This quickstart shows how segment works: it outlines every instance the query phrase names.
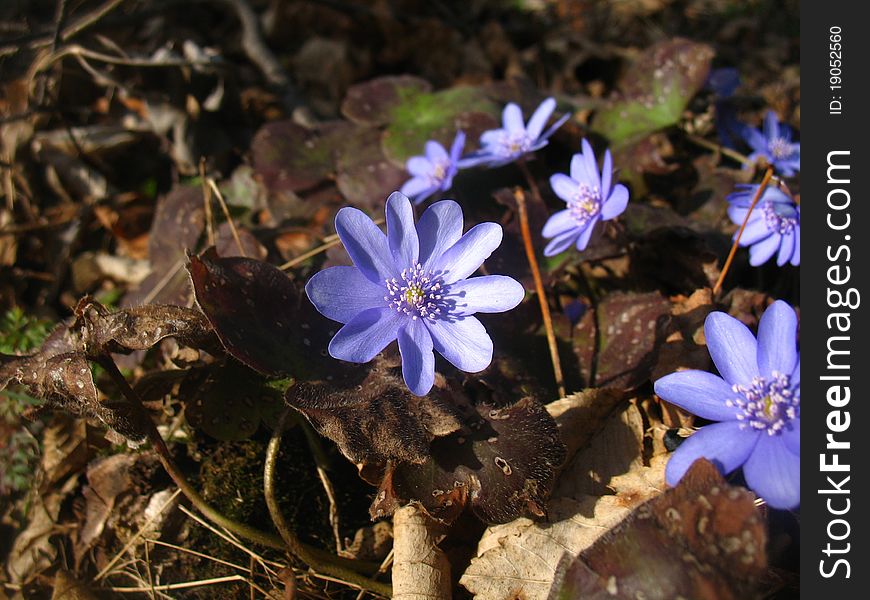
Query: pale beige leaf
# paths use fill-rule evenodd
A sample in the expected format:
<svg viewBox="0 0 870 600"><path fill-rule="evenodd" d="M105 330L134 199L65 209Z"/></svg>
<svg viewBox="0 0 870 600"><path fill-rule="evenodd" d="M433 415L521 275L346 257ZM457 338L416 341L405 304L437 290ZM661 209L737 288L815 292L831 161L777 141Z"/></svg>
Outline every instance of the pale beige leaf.
<svg viewBox="0 0 870 600"><path fill-rule="evenodd" d="M477 600L501 600L520 597L526 600L546 600L558 567L565 557L572 558L589 546L601 535L627 515L630 511L614 495L600 498L588 497L579 502L563 498L550 502L551 516L564 518L551 523L537 523L524 517L509 523L490 527L484 534L479 544L478 553L460 580L461 584L474 594Z"/></svg>
<svg viewBox="0 0 870 600"><path fill-rule="evenodd" d="M442 536L444 529L413 504L397 509L393 517L394 553L394 561L392 572L393 600L420 600L447 599L451 598L451 587L450 566L446 556L436 545Z"/></svg>

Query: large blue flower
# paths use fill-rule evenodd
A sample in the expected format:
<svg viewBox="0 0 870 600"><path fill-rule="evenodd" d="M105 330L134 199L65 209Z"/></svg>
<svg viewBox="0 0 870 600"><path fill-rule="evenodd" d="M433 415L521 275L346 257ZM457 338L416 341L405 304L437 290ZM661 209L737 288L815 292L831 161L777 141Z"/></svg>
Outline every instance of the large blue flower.
<svg viewBox="0 0 870 600"><path fill-rule="evenodd" d="M800 264L800 208L791 197L776 187L768 186L759 200L752 213L740 239L740 246L750 246L750 265L759 267L776 254L777 265L782 266L788 263L796 266ZM759 184L739 185L737 191L727 197L729 204L728 215L735 224L742 224L758 189Z"/></svg>
<svg viewBox="0 0 870 600"><path fill-rule="evenodd" d="M560 173L551 176L550 183L553 190L567 204L567 208L555 213L549 218L542 231L543 237L552 239L544 249L544 256L553 256L564 251L574 243L579 251L586 249L596 225L601 221L615 218L626 209L629 197L628 189L622 184L612 185L612 159L609 149L605 154L603 170L599 173L594 153L588 141L584 139L582 143L582 152L573 156L570 165L570 177Z"/></svg>
<svg viewBox="0 0 870 600"><path fill-rule="evenodd" d="M570 114L563 115L545 132L544 127L556 108L556 100L548 97L536 109L526 125L524 121L521 109L515 102L508 103L502 111L503 128L485 131L480 137L481 149L460 160L460 167L469 167L484 164L490 167L502 166L518 159L547 145L549 137L569 118Z"/></svg>
<svg viewBox="0 0 870 600"><path fill-rule="evenodd" d="M774 111L770 110L766 115L763 127L763 133L752 127L745 127L743 131L744 140L751 146L753 153L748 157L754 161L762 157L781 174L788 177L793 175L800 170L800 142L792 142L792 133L790 128L787 124L779 122Z"/></svg>
<svg viewBox="0 0 870 600"><path fill-rule="evenodd" d="M496 223L480 223L462 235L463 217L459 204L451 200L436 202L425 211L415 227L413 209L408 197L395 191L386 202L387 235L383 234L368 216L353 207L342 208L335 217L336 230L355 266L333 266L314 275L305 287L309 299L324 316L345 324L329 343L329 352L334 358L359 363L369 362L392 341L398 339L404 380L414 395L426 395L434 383L434 349L459 369L468 372L479 372L491 363L493 348L492 340L474 313L507 312L523 300L525 289L511 277L492 275L469 278L502 242L502 228Z"/></svg>
<svg viewBox="0 0 870 600"><path fill-rule="evenodd" d="M666 480L674 486L697 458L706 457L727 475L742 465L746 483L774 508L795 508L800 502L800 358L797 346L797 318L794 310L784 301L775 301L764 313L759 324L757 340L745 325L723 312L712 312L706 319L705 332L708 349L721 377L699 370L687 370L668 375L655 382L655 391L661 398L703 418L719 422L701 428L680 445L670 459L666 468Z"/></svg>
<svg viewBox="0 0 870 600"><path fill-rule="evenodd" d="M466 137L463 131L458 131L454 139L449 154L441 144L433 140L426 142L425 147L425 155L420 155L409 158L406 164L406 168L413 177L402 185L400 191L413 200L414 204L419 204L436 192L450 189L454 177L457 172Z"/></svg>

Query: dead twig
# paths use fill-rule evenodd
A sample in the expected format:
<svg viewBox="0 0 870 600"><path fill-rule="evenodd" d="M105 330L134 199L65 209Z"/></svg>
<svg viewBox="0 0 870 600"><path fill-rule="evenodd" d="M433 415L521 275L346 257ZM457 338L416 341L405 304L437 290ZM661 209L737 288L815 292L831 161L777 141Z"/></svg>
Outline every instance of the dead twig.
<svg viewBox="0 0 870 600"><path fill-rule="evenodd" d="M719 277L712 290L714 296L718 295L723 283L732 263L738 247L740 239L748 222L749 218L758 202L762 196L773 175L773 168L769 166L751 203L743 221L735 237L730 251Z"/></svg>

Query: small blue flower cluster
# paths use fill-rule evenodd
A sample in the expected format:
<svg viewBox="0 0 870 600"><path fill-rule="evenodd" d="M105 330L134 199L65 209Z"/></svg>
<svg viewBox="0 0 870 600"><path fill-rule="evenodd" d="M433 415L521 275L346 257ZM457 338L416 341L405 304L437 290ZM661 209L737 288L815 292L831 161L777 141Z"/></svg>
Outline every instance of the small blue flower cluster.
<svg viewBox="0 0 870 600"><path fill-rule="evenodd" d="M430 140L425 144L425 154L411 157L405 165L412 177L399 189L417 205L438 191L447 191L452 185L453 178L460 169L478 166L496 167L505 165L546 146L549 138L571 115L565 114L544 132L544 128L556 107L555 99L549 98L541 102L526 125L519 106L515 103L508 103L502 111L503 128L485 131L480 138L481 149L466 156L462 156L466 138L463 131L457 133L449 153L438 141Z"/></svg>
<svg viewBox="0 0 870 600"><path fill-rule="evenodd" d="M386 235L360 210L346 206L336 215L335 228L354 265L332 267L315 274L306 285L307 296L321 314L343 324L329 345L329 354L338 359L359 363L370 361L390 343L398 341L404 380L413 394L426 395L434 385L435 351L460 370L478 373L491 363L494 343L475 314L504 312L519 305L526 291L514 278L497 275L472 276L502 241L502 228L496 223L480 223L464 233L462 208L451 199L432 203L415 223L413 206L439 192L448 191L458 170L474 166L498 167L517 160L547 145L549 137L567 120L567 114L544 130L557 104L548 97L525 123L519 105L510 102L503 111L503 127L482 133L479 150L463 157L465 134L458 131L449 151L436 141L426 142L425 154L408 159L406 166L412 177L386 201ZM762 316L756 339L746 326L723 312L711 312L705 323L706 343L719 375L701 371L681 371L655 381L655 391L661 398L716 423L703 427L681 445L667 465L666 478L674 486L697 457L708 457L726 474L742 466L747 484L776 509L799 506L800 478L800 359L797 347L797 317L790 305L776 300ZM574 246L583 252L601 223L623 214L629 201L629 189L614 180L613 158L606 149L600 171L591 144L583 139L580 152L572 156L569 173L550 176L551 189L567 206L549 217L541 234L548 242L542 253L551 257ZM730 219L739 224L746 222L739 244L750 247L750 265L759 266L775 256L778 265L800 264L800 206L778 186L767 187L752 209L759 185L743 185L728 197ZM799 170L800 143L791 142L791 131L769 112L762 133L744 126L739 132L753 150L751 160L762 159L787 177ZM726 74L722 96L733 94L733 74Z"/></svg>

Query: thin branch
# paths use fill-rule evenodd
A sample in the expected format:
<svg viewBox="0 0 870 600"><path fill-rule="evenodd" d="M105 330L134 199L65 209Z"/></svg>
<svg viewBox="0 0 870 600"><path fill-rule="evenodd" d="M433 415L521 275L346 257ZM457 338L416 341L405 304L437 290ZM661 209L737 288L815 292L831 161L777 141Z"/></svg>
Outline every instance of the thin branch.
<svg viewBox="0 0 870 600"><path fill-rule="evenodd" d="M752 212L765 190L773 175L773 168L769 166L756 193L733 242L731 249L718 279L713 288L712 292L715 297L721 289L725 277L729 270L738 247L740 239L745 229Z"/></svg>
<svg viewBox="0 0 870 600"><path fill-rule="evenodd" d="M342 566L335 564L331 561L323 561L311 555L292 530L283 515L275 495L275 467L279 453L284 424L289 412L285 411L274 431L267 448L264 466L264 495L269 512L276 527L285 543L288 550L295 556L315 570L335 578L344 583L388 597L392 596L392 589L390 585L372 580Z"/></svg>
<svg viewBox="0 0 870 600"><path fill-rule="evenodd" d="M721 154L745 165L752 165L754 162L744 155L738 152L715 143L693 134L686 133L687 139L697 145Z"/></svg>
<svg viewBox="0 0 870 600"><path fill-rule="evenodd" d="M214 180L208 177L206 181L217 199L220 206L228 223L233 237L236 243L241 256L247 257L235 224L230 214L226 203L221 193Z"/></svg>
<svg viewBox="0 0 870 600"><path fill-rule="evenodd" d="M517 203L521 230L525 251L531 268L540 307L554 372L554 376L560 398L565 397L566 393L559 355L557 342L553 326L546 294L532 241L524 193L520 187L514 191L514 196ZM518 164L523 172L537 201L543 204L539 190L524 161L520 160Z"/></svg>

